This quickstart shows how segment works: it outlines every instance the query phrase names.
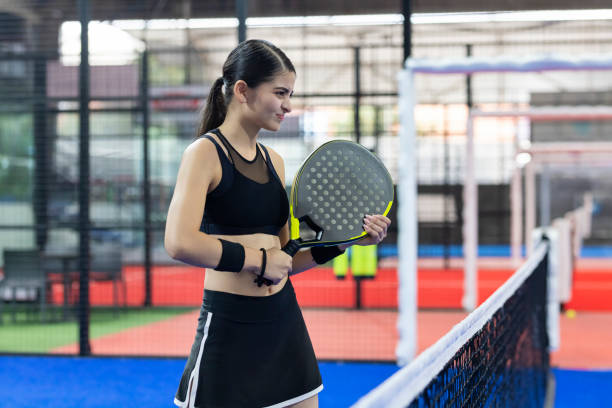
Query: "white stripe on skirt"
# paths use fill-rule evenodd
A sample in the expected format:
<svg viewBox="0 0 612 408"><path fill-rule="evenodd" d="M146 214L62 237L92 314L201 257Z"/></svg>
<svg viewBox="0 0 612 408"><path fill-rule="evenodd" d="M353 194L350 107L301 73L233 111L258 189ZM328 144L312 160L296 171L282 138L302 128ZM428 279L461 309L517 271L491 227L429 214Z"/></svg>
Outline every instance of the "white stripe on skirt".
<svg viewBox="0 0 612 408"><path fill-rule="evenodd" d="M191 373L190 377L189 384L186 394L186 401L180 401L175 398L174 403L181 408L195 408L195 402L197 389L198 385L199 377L200 366L205 344L208 336L209 327L211 322L212 316L212 312L207 312L207 318L203 333L203 337L200 345L197 359L194 368Z"/></svg>

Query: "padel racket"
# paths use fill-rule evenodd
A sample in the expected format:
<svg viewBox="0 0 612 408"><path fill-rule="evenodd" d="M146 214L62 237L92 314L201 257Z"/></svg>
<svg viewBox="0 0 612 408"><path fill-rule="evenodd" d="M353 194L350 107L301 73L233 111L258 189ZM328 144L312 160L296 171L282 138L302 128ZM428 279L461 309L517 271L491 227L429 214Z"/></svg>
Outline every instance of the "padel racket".
<svg viewBox="0 0 612 408"><path fill-rule="evenodd" d="M290 221L291 239L282 250L292 256L301 248L316 246L327 246L356 241L367 235L363 228L363 217L368 214L378 214L387 215L392 205L394 197L392 178L380 159L360 144L343 140L335 140L322 145L307 157L297 173L292 186L290 200Z"/></svg>
<svg viewBox="0 0 612 408"><path fill-rule="evenodd" d="M380 159L360 144L343 140L335 140L323 144L307 157L295 176L290 195L290 224L291 240L281 249L293 257L301 248L317 246L329 246L356 241L368 234L363 228L363 220L366 215L378 214L387 215L392 205L394 197L393 183L389 173ZM259 286L264 283L268 284L268 279L255 279Z"/></svg>
<svg viewBox="0 0 612 408"><path fill-rule="evenodd" d="M393 183L389 173L380 159L360 144L344 140L335 140L323 144L307 157L295 176L290 195L290 224L291 240L281 249L292 257L302 248L317 246L329 246L356 241L368 234L363 228L363 220L366 215L378 214L387 215L392 205L394 197ZM259 285L272 283L266 278L258 278L254 281Z"/></svg>

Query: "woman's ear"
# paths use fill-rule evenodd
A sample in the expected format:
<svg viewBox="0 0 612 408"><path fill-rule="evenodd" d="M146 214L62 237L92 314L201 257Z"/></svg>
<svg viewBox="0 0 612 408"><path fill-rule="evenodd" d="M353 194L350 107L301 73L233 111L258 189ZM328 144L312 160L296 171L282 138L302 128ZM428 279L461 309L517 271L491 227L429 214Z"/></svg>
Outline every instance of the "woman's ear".
<svg viewBox="0 0 612 408"><path fill-rule="evenodd" d="M248 101L247 97L248 87L247 83L243 80L239 80L235 82L233 89L234 96L239 102L243 103L247 103Z"/></svg>

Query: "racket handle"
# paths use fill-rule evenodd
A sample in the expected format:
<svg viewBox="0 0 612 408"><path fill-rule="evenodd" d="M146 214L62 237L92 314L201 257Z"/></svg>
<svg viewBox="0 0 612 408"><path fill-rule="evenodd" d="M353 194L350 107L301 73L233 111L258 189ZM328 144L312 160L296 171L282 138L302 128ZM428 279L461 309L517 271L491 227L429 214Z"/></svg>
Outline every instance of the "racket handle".
<svg viewBox="0 0 612 408"><path fill-rule="evenodd" d="M300 248L300 241L298 240L291 240L282 248L282 252L283 251L292 257L297 253Z"/></svg>

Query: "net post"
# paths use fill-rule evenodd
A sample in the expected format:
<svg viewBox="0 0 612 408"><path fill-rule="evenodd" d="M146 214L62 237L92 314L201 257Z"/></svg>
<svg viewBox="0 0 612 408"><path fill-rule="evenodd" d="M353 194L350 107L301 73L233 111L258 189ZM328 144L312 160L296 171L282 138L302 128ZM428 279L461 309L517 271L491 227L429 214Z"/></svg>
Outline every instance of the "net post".
<svg viewBox="0 0 612 408"><path fill-rule="evenodd" d="M521 168L515 166L511 180L511 251L511 257L514 267L518 266L522 257L521 250L523 230L522 229L523 222L522 217L523 208L522 203L522 185Z"/></svg>
<svg viewBox="0 0 612 408"><path fill-rule="evenodd" d="M560 308L558 291L559 277L559 272L558 268L559 260L559 235L558 230L554 227L542 227L535 229L532 233L532 240L536 246L542 241L547 241L549 246L548 263L547 290L547 331L549 342L549 351L556 351L560 346Z"/></svg>
<svg viewBox="0 0 612 408"><path fill-rule="evenodd" d="M399 282L398 297L398 343L396 347L396 357L399 365L405 365L414 359L417 349L417 247L418 243L417 230L417 213L416 209L417 191L416 162L415 148L416 134L414 119L414 90L413 86L414 76L409 59L406 63L406 69L400 72L398 76L399 84L399 102L401 127L400 128L400 153L398 191L398 220L399 226L398 245L399 253L398 278Z"/></svg>
<svg viewBox="0 0 612 408"><path fill-rule="evenodd" d="M556 258L557 262L558 278L557 280L558 284L557 296L561 304L566 303L571 299L572 285L572 265L571 242L571 234L569 220L562 218L558 218L553 221L553 226L558 235L557 242L557 253Z"/></svg>
<svg viewBox="0 0 612 408"><path fill-rule="evenodd" d="M582 219L581 214L582 208L578 208L568 213L565 217L569 217L572 228L572 249L573 259L576 260L580 257L580 252L582 247L584 235L583 228Z"/></svg>
<svg viewBox="0 0 612 408"><path fill-rule="evenodd" d="M540 203L540 219L539 224L543 226L549 226L551 219L551 186L550 175L551 171L548 163L543 163L540 169L540 183L539 187Z"/></svg>
<svg viewBox="0 0 612 408"><path fill-rule="evenodd" d="M547 242L549 247L547 276L547 306L546 327L548 339L548 351L551 352L558 350L560 346L560 306L558 298L558 271L557 267L558 261L558 232L554 227L546 226L533 230L532 237L535 247L543 241ZM546 391L543 408L553 408L555 399L556 387L555 377L550 367L547 374Z"/></svg>
<svg viewBox="0 0 612 408"><path fill-rule="evenodd" d="M584 210L583 215L584 231L583 229L584 234L584 238L585 238L591 235L592 227L592 217L594 206L593 193L585 193L583 197L583 201L584 203L583 208Z"/></svg>
<svg viewBox="0 0 612 408"><path fill-rule="evenodd" d="M466 132L466 155L464 187L464 221L463 232L464 242L463 246L464 266L464 294L462 300L462 305L465 311L471 311L476 308L477 300L477 259L478 237L478 189L475 177L473 121L474 119L471 112L469 113Z"/></svg>
<svg viewBox="0 0 612 408"><path fill-rule="evenodd" d="M535 174L533 161L531 161L525 165L525 209L526 253L528 258L532 253L534 248L531 233L536 227L536 207Z"/></svg>

